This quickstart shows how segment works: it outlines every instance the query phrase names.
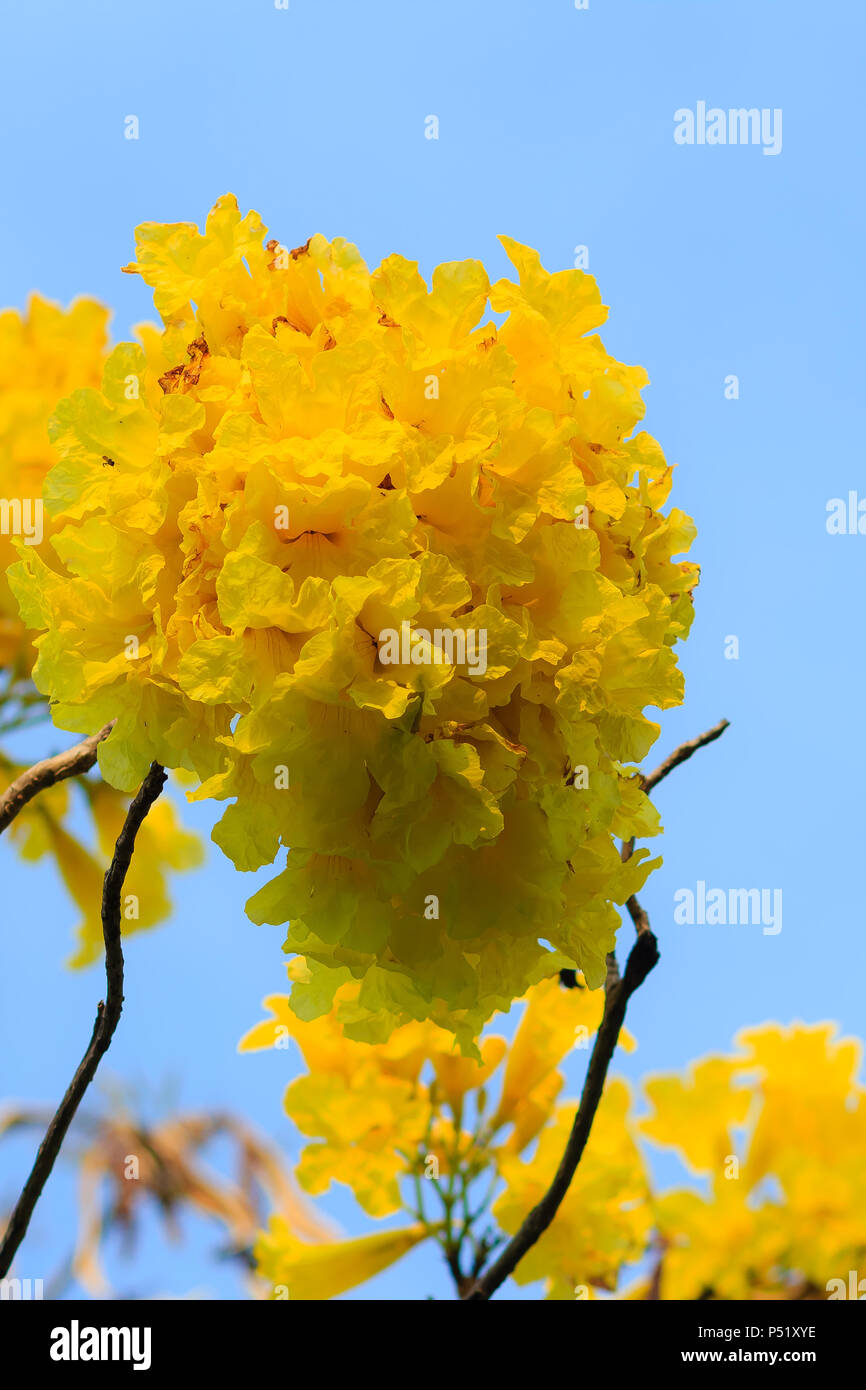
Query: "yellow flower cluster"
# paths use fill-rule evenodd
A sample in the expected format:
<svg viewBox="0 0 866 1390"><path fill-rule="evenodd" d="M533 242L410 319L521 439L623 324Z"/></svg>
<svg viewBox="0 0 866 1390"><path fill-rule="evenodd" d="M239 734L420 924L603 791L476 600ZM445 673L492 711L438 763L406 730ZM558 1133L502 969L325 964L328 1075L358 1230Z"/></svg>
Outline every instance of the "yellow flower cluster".
<svg viewBox="0 0 866 1390"><path fill-rule="evenodd" d="M379 1217L398 1211L402 1203L398 1179L413 1173L418 1156L435 1155L445 1168L456 1152L467 1154L475 1148L474 1164L481 1162L479 1146L461 1128L465 1096L483 1086L500 1065L507 1049L503 1038L489 1035L482 1044L480 1062L455 1054L453 1036L431 1023L411 1023L397 1028L386 1043L373 1046L348 1039L343 1028L357 1006L360 984L352 981L340 987L332 1013L302 1024L291 1010L289 996L270 996L265 1002L273 1017L258 1024L241 1040L240 1051L287 1046L291 1037L297 1042L310 1072L288 1086L285 1110L301 1131L317 1141L306 1146L297 1171L298 1179L311 1194L326 1192L332 1180L347 1184L367 1214ZM575 1040L575 1031L587 1011L580 1006L589 992L577 991L567 1012L558 1006L559 985L549 980L536 987L536 995L552 1004L546 1025L547 1051L530 1042L513 1053L495 1131L507 1122L516 1125L525 1147L546 1119L546 1100L555 1101L556 1089L548 1096L555 1066ZM530 1078L520 1056L530 1049L536 1070ZM306 968L300 959L290 966L290 976L302 980Z"/></svg>
<svg viewBox="0 0 866 1390"><path fill-rule="evenodd" d="M855 1038L837 1038L835 1025L768 1024L741 1032L735 1053L698 1060L684 1074L647 1078L642 1088L651 1112L637 1120L627 1084L614 1078L605 1089L581 1163L554 1221L519 1264L513 1276L520 1285L545 1280L547 1298L762 1299L853 1297L850 1272L866 1269L866 1244L861 1217L866 1201L866 1089L858 1079L863 1049ZM301 1185L313 1195L326 1192L332 1180L348 1185L366 1212L380 1219L403 1208L414 1224L355 1240L334 1240L311 1246L278 1215L255 1245L259 1271L275 1297L332 1297L366 1280L425 1238L437 1240L458 1264L487 1210L477 1193L490 1183L491 1211L501 1231L511 1236L550 1186L562 1157L576 1105L558 1100L564 1081L560 1065L572 1048L585 1046L601 1019L603 991L564 990L547 980L530 991L512 1044L494 1035L482 1040L482 1063L454 1055L449 1035L429 1024L404 1026L383 1047L357 1044L345 1039L338 1014L356 1007L358 984L342 986L332 1016L300 1026L283 995L266 1000L272 1016L247 1033L240 1050L282 1047L294 1036L310 1070L286 1089L285 1110L309 1139L296 1170ZM686 1187L656 1194L639 1137L673 1149L706 1190ZM441 1198L442 1220L432 1220L425 1210L431 1188ZM625 1284L629 1268L647 1259L650 1275ZM472 1209L468 1226L460 1227L461 1214Z"/></svg>
<svg viewBox="0 0 866 1390"><path fill-rule="evenodd" d="M294 1038L309 1070L287 1086L285 1112L309 1140L294 1171L303 1189L316 1196L327 1191L333 1181L348 1185L366 1214L380 1219L406 1208L416 1219L414 1225L359 1240L309 1246L278 1216L256 1246L259 1273L294 1299L330 1296L368 1278L425 1238L439 1239L451 1254L470 1240L470 1230L457 1237L458 1214L477 1204L477 1186L504 1177L509 1187L492 1210L503 1230L513 1231L540 1196L560 1158L574 1113L572 1106L556 1104L565 1079L558 1066L573 1048L586 1048L601 1019L604 991L562 990L557 980L546 980L529 991L521 1023L510 1046L496 1034L483 1038L480 1062L455 1053L453 1036L429 1022L399 1026L385 1045L372 1045L347 1040L342 1024L357 1006L359 983L341 985L333 1013L312 1022L299 1024L285 995L266 999L271 1017L255 1026L240 1042L241 1052L284 1047ZM567 1282L613 1288L621 1263L640 1257L651 1221L648 1188L639 1152L624 1123L629 1093L620 1082L604 1097L591 1150L555 1223L517 1272L522 1283L545 1277L557 1267L557 1287ZM432 1220L425 1211L424 1191L442 1199L443 1220ZM406 1186L414 1181L418 1210L406 1206ZM540 1135L539 1149L528 1163L522 1158ZM289 970L302 979L306 967L295 961ZM325 1270L330 1280L327 1294L318 1292Z"/></svg>
<svg viewBox="0 0 866 1390"><path fill-rule="evenodd" d="M306 1017L325 1012L345 979L362 981L347 1029L354 1039L383 1041L399 1023L430 1019L455 1033L468 1053L485 1020L561 965L576 965L597 986L619 921L615 910L646 878L646 850L622 864L613 837L655 833L658 819L633 772L659 731L642 710L677 704L683 690L672 647L689 629L697 567L674 559L691 543L694 526L679 510L662 516L672 477L656 442L635 430L647 375L608 356L595 332L606 316L593 278L576 269L548 275L535 252L502 238L518 278L492 284L478 261L440 265L428 290L415 265L394 254L371 274L351 244L317 237L289 252L228 195L213 208L203 235L189 223L139 227L135 270L150 284L165 329L112 352L99 390L78 390L57 408L53 436L61 459L46 482L56 560L25 553L13 583L26 622L42 630L35 676L61 727L91 733L116 715L117 729L99 751L104 776L132 791L153 759L199 776L198 796L232 800L213 836L241 870L260 869L288 847L287 867L250 900L253 921L289 924L286 951L304 953L312 978L296 1008Z"/></svg>
<svg viewBox="0 0 866 1390"><path fill-rule="evenodd" d="M95 300L81 298L66 310L33 294L25 316L11 309L0 313L0 682L0 734L47 717L47 701L35 691L28 678L37 655L8 584L7 570L18 557L18 547L42 564L58 563L50 542L55 529L41 499L46 475L60 460L49 439L49 420L57 402L75 388L94 390L101 384L107 349L107 310ZM78 794L67 781L48 789L26 807L8 832L26 862L52 857L68 892L82 914L73 965L86 965L99 956L103 947L100 914L102 878L124 819L128 798L104 783L81 780ZM201 860L201 845L195 836L181 829L169 800L158 802L140 831L135 858L127 879L124 906L124 934L156 924L170 914L166 871L190 868ZM88 810L92 844L85 844L71 829L76 798ZM25 769L19 761L0 750L0 791Z"/></svg>
<svg viewBox="0 0 866 1390"><path fill-rule="evenodd" d="M866 1088L858 1081L863 1048L856 1038L837 1038L835 1024L823 1023L809 1026L768 1024L739 1033L740 1052L728 1058L710 1058L693 1066L686 1077L657 1078L644 1083L654 1113L640 1125L645 1136L660 1144L674 1146L690 1170L711 1180L708 1197L689 1189L672 1191L656 1200L655 1218L661 1245L660 1296L668 1299L725 1298L848 1297L848 1271L866 1269L866 1241L861 1218L866 1205Z"/></svg>

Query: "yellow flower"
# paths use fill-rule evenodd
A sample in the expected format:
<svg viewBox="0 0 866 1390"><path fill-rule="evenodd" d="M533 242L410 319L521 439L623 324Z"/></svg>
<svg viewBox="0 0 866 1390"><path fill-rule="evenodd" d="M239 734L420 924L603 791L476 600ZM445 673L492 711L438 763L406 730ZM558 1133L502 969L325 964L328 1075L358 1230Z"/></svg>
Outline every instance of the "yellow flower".
<svg viewBox="0 0 866 1390"><path fill-rule="evenodd" d="M837 1024L822 1023L814 1025L795 1024L787 1028L777 1024L742 1030L736 1040L747 1052L740 1069L755 1074L754 1084L761 1102L749 1152L749 1177L754 1183L783 1167L785 1178L797 1172L799 1153L833 1169L852 1149L859 1150L863 1136L864 1088L856 1081L862 1064L863 1046L856 1038L836 1039Z"/></svg>
<svg viewBox="0 0 866 1390"><path fill-rule="evenodd" d="M58 459L48 439L48 421L55 404L74 387L98 387L105 357L107 310L94 300L79 299L66 310L33 294L25 317L10 309L0 313L0 493L5 502L33 506L41 500L44 477ZM0 535L0 667L27 674L35 658L6 578L6 571L17 558L11 527ZM32 510L29 542L40 541L49 533L49 517L43 513L41 527L35 527L36 513Z"/></svg>
<svg viewBox="0 0 866 1390"><path fill-rule="evenodd" d="M304 1134L316 1140L305 1147L296 1175L305 1190L315 1195L327 1191L333 1179L348 1185L367 1214L380 1217L401 1209L399 1178L405 1175L427 1129L430 1112L428 1087L418 1085L418 1073L426 1056L425 1039L418 1036L419 1025L409 1025L384 1046L372 1047L345 1037L337 1011L302 1024L289 1007L287 996L272 996L264 1001L273 1018L256 1025L242 1040L238 1049L243 1052L266 1047L283 1047L290 1036L298 1043L310 1072L290 1083L285 1096L285 1111ZM357 997L358 985L346 984L338 991L337 1006L350 1006Z"/></svg>
<svg viewBox="0 0 866 1390"><path fill-rule="evenodd" d="M74 967L85 966L100 958L104 948L101 918L103 880L128 808L129 798L106 784L83 778L74 783L66 780L42 791L17 817L8 832L23 860L32 862L52 857L66 889L82 916L77 928L77 946L68 963ZM122 902L123 936L157 925L171 915L172 906L168 890L168 872L192 869L203 861L203 848L196 834L182 829L170 800L157 801L137 834L135 854L125 880ZM6 761L0 754L0 791L23 769ZM79 837L78 826L82 798L89 815L91 845Z"/></svg>
<svg viewBox="0 0 866 1390"><path fill-rule="evenodd" d="M454 1033L468 1056L485 1020L564 964L581 968L590 987L600 985L623 903L651 870L644 850L623 865L613 837L657 832L658 819L633 774L659 731L642 710L678 704L683 690L673 650L690 625L697 567L674 559L689 547L694 527L679 511L661 515L672 477L656 442L635 430L646 373L611 359L595 333L606 317L594 280L578 270L547 274L534 251L502 239L519 278L491 284L478 261L439 266L429 291L413 263L391 255L371 274L352 245L317 236L289 253L228 195L215 205L203 234L188 223L139 227L135 271L151 286L165 329L114 349L98 390L78 390L57 408L52 432L61 460L46 482L56 560L24 552L13 581L25 621L42 630L35 676L61 726L89 733L118 716L99 763L112 784L131 791L153 759L199 776L198 796L232 801L213 836L240 869L259 869L289 846L287 865L247 905L254 922L288 923L286 951L303 952L311 977L292 1005L307 1017L326 1012L347 972L362 984L346 1027L355 1040L382 1041L400 1024L430 1019ZM505 323L483 322L488 302Z"/></svg>
<svg viewBox="0 0 866 1390"><path fill-rule="evenodd" d="M259 1274L271 1283L274 1300L317 1301L328 1300L369 1279L398 1260L430 1234L423 1225L383 1232L356 1239L307 1245L295 1237L285 1219L275 1216L271 1221L269 1231L260 1235L254 1249Z"/></svg>
<svg viewBox="0 0 866 1390"><path fill-rule="evenodd" d="M738 1184L734 1180L717 1185L711 1200L692 1190L677 1190L663 1196L654 1203L654 1215L663 1250L658 1296L666 1300L694 1300L710 1296L723 1299L748 1299L759 1293L784 1298L783 1260L789 1243L790 1213L773 1205L756 1208L748 1205Z"/></svg>
<svg viewBox="0 0 866 1390"><path fill-rule="evenodd" d="M694 1172L718 1174L723 1168L726 1158L733 1150L732 1128L745 1124L752 1098L745 1088L736 1089L734 1083L742 1064L735 1059L711 1058L692 1063L685 1078L675 1076L644 1079L643 1087L648 1100L655 1108L655 1113L640 1122L640 1131L657 1144L677 1146L687 1164Z"/></svg>

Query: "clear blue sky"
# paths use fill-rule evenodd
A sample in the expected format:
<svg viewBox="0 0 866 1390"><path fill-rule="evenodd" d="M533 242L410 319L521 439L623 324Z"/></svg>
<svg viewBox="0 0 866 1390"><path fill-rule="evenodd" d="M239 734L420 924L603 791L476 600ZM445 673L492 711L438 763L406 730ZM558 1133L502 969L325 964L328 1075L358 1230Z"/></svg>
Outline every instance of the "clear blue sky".
<svg viewBox="0 0 866 1390"><path fill-rule="evenodd" d="M629 1012L640 1047L619 1069L634 1077L727 1046L737 1027L769 1018L838 1019L847 1031L864 1033L860 837L864 783L862 594L866 537L826 534L826 502L866 485L853 408L863 377L862 7L850 0L592 0L586 12L566 0L367 0L292 0L287 12L264 0L149 0L147 4L20 2L6 6L0 121L5 210L0 229L0 302L21 307L32 288L61 301L88 292L113 306L115 339L152 314L146 286L118 269L133 256L133 227L142 220L201 222L217 196L231 190L289 246L317 231L354 240L371 265L393 250L418 259L425 274L439 261L479 256L493 276L506 272L498 232L537 246L548 269L568 267L583 244L611 315L604 340L615 356L648 368L647 425L678 467L673 500L697 519L702 579L693 634L682 655L688 688L685 708L665 716L658 755L727 715L732 729L660 788L665 862L644 893L664 958ZM239 876L212 846L208 868L177 883L175 922L129 943L126 1010L105 1070L157 1091L172 1079L184 1107L235 1106L296 1154L298 1140L279 1108L289 1053L237 1057L236 1040L258 1016L261 996L282 986L281 931L248 923L242 907L256 881ZM62 967L76 915L49 873L22 867L0 846L6 918L0 957L0 1094L56 1102L87 1038L102 986L101 967L73 976ZM108 1259L119 1289L238 1295L238 1279L208 1259L214 1232L191 1222L189 1243L173 1249L152 1238L132 1269ZM673 892L701 880L712 886L782 888L783 931L674 924ZM673 112L697 105L783 109L783 151L773 158L756 147L675 145ZM18 1270L45 1278L68 1249L74 1189L59 1173L41 1203ZM379 1298L450 1296L434 1251L423 1248L366 1289ZM32 1144L0 1145L0 1199L12 1199L32 1156ZM341 1191L327 1205L349 1231L366 1227ZM198 806L185 819L209 833L210 811ZM140 140L124 140L124 117L139 117ZM423 138L428 114L440 118L439 141ZM724 399L727 375L739 376L740 399ZM739 637L739 660L724 659L727 636Z"/></svg>

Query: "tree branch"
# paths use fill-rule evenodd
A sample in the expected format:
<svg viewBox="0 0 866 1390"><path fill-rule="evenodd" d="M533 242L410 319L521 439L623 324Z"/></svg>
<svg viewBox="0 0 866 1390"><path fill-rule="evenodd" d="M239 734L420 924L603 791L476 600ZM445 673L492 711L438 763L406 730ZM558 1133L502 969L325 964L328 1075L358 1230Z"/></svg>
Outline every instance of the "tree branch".
<svg viewBox="0 0 866 1390"><path fill-rule="evenodd" d="M650 931L650 926L648 914L637 899L636 895L632 895L626 902L626 907L635 927L638 936L642 935Z"/></svg>
<svg viewBox="0 0 866 1390"><path fill-rule="evenodd" d="M673 770L688 759L699 749L713 742L720 737L729 726L728 719L722 719L717 725L693 739L685 742L678 747L648 776L641 776L641 789L648 794ZM638 931L644 930L649 926L646 914L637 902L636 898L630 898L626 905ZM621 858L624 863L629 860L634 851L635 837L622 841ZM640 926L640 921L646 924Z"/></svg>
<svg viewBox="0 0 866 1390"><path fill-rule="evenodd" d="M103 881L102 920L105 948L106 1000L99 1003L90 1043L58 1109L51 1120L29 1176L11 1217L0 1247L0 1277L5 1276L25 1235L32 1215L78 1107L96 1072L100 1060L108 1048L120 1017L123 1002L124 966L121 939L121 892L131 860L137 833L149 810L161 792L166 780L164 768L154 762L129 808ZM110 726L85 744L92 744L91 766L97 744L109 731ZM28 776L55 760L51 759L30 770ZM49 785L57 776L41 781L39 785ZM70 753L80 755L84 743Z"/></svg>
<svg viewBox="0 0 866 1390"><path fill-rule="evenodd" d="M642 789L648 793L675 768L688 759L698 750L719 738L729 726L728 719L722 719L718 724L692 740L683 743L648 776L642 778Z"/></svg>
<svg viewBox="0 0 866 1390"><path fill-rule="evenodd" d="M601 1097L609 1065L619 1037L629 999L657 963L659 956L656 939L648 929L638 936L631 950L623 977L607 990L602 1022L596 1037L575 1121L559 1167L549 1188L541 1200L531 1211L499 1257L465 1297L466 1301L488 1301L552 1222L568 1190L584 1151Z"/></svg>
<svg viewBox="0 0 866 1390"><path fill-rule="evenodd" d="M96 761L98 745L109 735L114 726L114 720L99 732L67 750L37 763L19 775L7 788L0 798L0 833L5 830L29 801L42 790L70 777L90 771Z"/></svg>

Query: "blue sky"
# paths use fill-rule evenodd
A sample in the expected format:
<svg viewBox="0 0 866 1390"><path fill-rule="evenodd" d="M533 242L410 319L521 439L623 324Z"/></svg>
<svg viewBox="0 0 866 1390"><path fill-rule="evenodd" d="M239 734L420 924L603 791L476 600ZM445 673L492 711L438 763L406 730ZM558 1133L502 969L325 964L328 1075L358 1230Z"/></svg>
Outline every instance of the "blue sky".
<svg viewBox="0 0 866 1390"><path fill-rule="evenodd" d="M863 10L852 2L757 4L752 0L593 0L584 12L568 0L441 0L436 5L392 0L292 0L286 12L267 0L150 0L146 6L45 0L7 8L0 124L6 214L0 226L0 303L22 308L31 289L63 302L86 292L113 306L116 340L153 314L145 285L119 271L133 256L133 227L142 220L202 222L215 198L230 190L291 247L317 231L354 240L370 265L394 250L418 260L427 275L437 262L477 256L495 278L507 270L499 232L537 246L549 270L570 266L581 244L612 313L603 338L612 354L649 370L646 425L678 466L672 501L696 518L702 578L693 633L681 656L688 691L684 709L665 714L658 755L727 715L731 730L659 788L665 863L642 894L660 940L663 962L629 1009L640 1049L618 1067L633 1078L727 1046L738 1027L772 1018L837 1019L847 1032L864 1033L858 839L862 818L862 591L866 537L827 535L827 501L866 487L861 448L849 442L863 369L862 180L859 171ZM207 869L176 882L176 920L128 944L126 1009L104 1070L156 1094L169 1085L184 1108L235 1107L296 1154L298 1141L279 1105L296 1059L280 1054L238 1057L235 1043L283 981L280 929L249 924L242 907L253 887L212 846ZM102 986L101 967L73 976L63 966L76 914L50 873L19 865L7 844L0 848L6 910L0 958L0 1094L56 1102L86 1041ZM108 1266L120 1290L239 1296L237 1276L207 1258L217 1240L212 1229L190 1222L187 1243L173 1248L150 1236L133 1267L110 1254ZM701 879L710 886L782 889L783 930L675 924L672 895ZM698 105L782 109L783 149L675 144L674 112ZM72 1181L59 1171L40 1205L18 1267L22 1276L47 1277L71 1244ZM450 1295L436 1253L423 1247L364 1291L382 1299ZM32 1156L31 1143L0 1146L0 1202L13 1199ZM339 1190L326 1206L349 1231L366 1229L352 1202ZM183 815L208 836L212 811L199 805ZM124 139L126 116L139 117L139 140ZM424 139L425 118L439 117L439 140ZM739 400L724 398L728 375L739 377ZM725 640L739 638L739 659L725 659ZM572 1061L572 1093L580 1084L579 1053Z"/></svg>

